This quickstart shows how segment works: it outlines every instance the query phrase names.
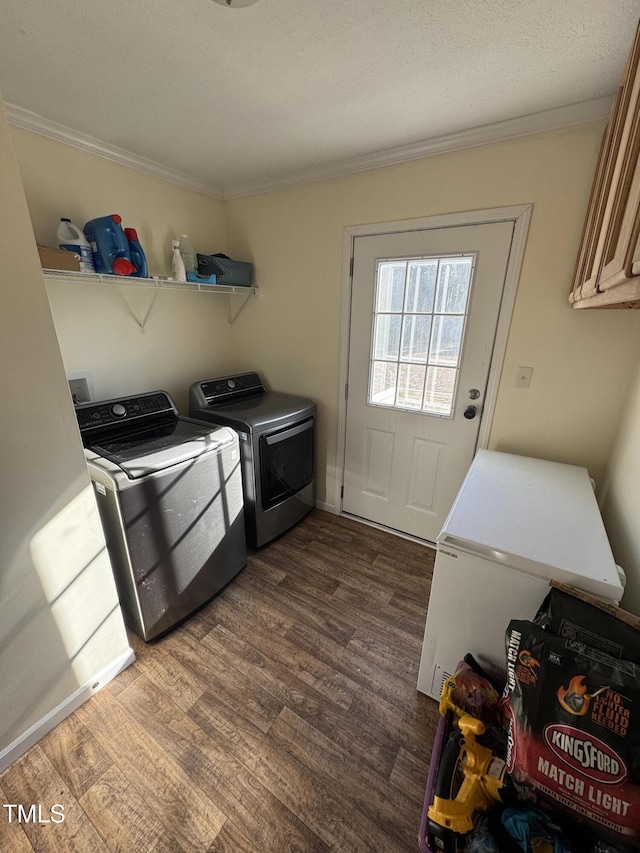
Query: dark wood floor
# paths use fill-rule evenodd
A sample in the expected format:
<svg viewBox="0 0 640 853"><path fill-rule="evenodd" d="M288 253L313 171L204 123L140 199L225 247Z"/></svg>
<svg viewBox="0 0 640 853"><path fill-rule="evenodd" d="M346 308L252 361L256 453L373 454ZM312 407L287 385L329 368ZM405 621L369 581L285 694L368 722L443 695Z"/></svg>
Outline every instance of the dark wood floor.
<svg viewBox="0 0 640 853"><path fill-rule="evenodd" d="M437 704L415 690L433 559L429 548L317 510L281 539L251 556L246 569L216 598L190 620L158 642L147 645L132 637L138 660L0 776L2 803L42 804L46 814L53 803L64 804L65 822L55 824L7 823L5 809L0 814L0 850L24 853L187 851L215 853L281 853L285 851L405 853L415 851L431 746L437 721Z"/></svg>

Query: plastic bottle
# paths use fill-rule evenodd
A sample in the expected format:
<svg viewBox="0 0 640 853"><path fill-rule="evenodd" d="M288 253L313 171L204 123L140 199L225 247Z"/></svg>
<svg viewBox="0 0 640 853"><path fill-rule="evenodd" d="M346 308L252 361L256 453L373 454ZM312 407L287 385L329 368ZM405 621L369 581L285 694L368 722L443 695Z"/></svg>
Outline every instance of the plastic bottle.
<svg viewBox="0 0 640 853"><path fill-rule="evenodd" d="M61 218L57 232L58 248L77 253L80 257L80 271L86 273L94 273L95 269L90 245L81 229L74 225L69 218Z"/></svg>
<svg viewBox="0 0 640 853"><path fill-rule="evenodd" d="M135 271L130 274L134 277L148 278L148 272L147 263L145 254L139 242L136 229L132 228L125 228L124 231L128 241L132 262L135 267Z"/></svg>
<svg viewBox="0 0 640 853"><path fill-rule="evenodd" d="M198 271L198 263L196 253L189 241L187 235L182 234L179 239L179 250L183 260L186 273L192 272L197 273Z"/></svg>
<svg viewBox="0 0 640 853"><path fill-rule="evenodd" d="M179 247L179 240L172 240L172 273L174 281L179 282L186 282L186 273L185 266Z"/></svg>
<svg viewBox="0 0 640 853"><path fill-rule="evenodd" d="M129 244L121 225L122 219L117 213L91 220L85 224L84 229L85 236L91 245L96 273L126 276L132 275L135 269L131 259Z"/></svg>

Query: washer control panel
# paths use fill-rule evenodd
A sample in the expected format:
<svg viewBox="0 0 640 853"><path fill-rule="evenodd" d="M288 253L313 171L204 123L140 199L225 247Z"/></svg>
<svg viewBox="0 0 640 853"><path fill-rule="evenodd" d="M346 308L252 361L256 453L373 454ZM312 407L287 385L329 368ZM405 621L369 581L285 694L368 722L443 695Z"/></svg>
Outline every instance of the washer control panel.
<svg viewBox="0 0 640 853"><path fill-rule="evenodd" d="M177 416L177 410L169 394L163 391L159 391L137 396L82 404L76 406L76 413L79 427L82 435L90 431L107 427L111 427L120 423L152 419L167 415Z"/></svg>

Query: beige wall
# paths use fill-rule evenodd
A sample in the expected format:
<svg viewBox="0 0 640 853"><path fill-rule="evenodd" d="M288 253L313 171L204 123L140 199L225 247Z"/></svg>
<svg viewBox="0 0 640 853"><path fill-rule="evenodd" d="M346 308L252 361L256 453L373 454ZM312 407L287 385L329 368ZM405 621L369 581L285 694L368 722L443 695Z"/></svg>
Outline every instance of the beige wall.
<svg viewBox="0 0 640 853"><path fill-rule="evenodd" d="M55 283L47 288L66 372L91 370L97 399L162 388L173 395L179 408L186 412L187 392L190 382L232 369L228 297L196 292L160 291L143 333L130 311L142 321L151 303L153 292L148 290ZM12 129L34 233L39 245L57 246L56 229L61 216L67 216L81 228L90 218L113 213L121 214L124 226L135 227L147 257L150 274L168 275L171 267L171 239L187 232L195 250L206 254L224 250L226 239L222 202L23 130Z"/></svg>
<svg viewBox="0 0 640 853"><path fill-rule="evenodd" d="M627 407L616 440L607 474L606 491L602 507L603 516L609 535L616 560L625 570L628 579L622 606L640 616L640 363L629 392Z"/></svg>
<svg viewBox="0 0 640 853"><path fill-rule="evenodd" d="M335 492L344 227L348 226L531 202L534 208L489 446L587 466L601 488L640 352L640 312L570 310L567 295L603 125L595 123L243 199L219 202L18 129L12 129L36 238L41 243L54 245L58 218L66 214L79 224L94 216L115 211L138 230L154 273L168 273L170 237L186 231L198 251L222 251L254 262L260 297L250 300L233 328L227 325L227 299L199 294L161 292L143 335L128 311L126 302L142 319L151 294L113 288L100 290L57 284L50 287L51 305L67 371L92 370L98 398L164 386L185 410L187 385L195 379L243 369L259 369L274 388L313 397L320 407L318 499L333 505ZM630 521L638 506L629 460L640 416L631 404L617 442L608 481L605 513L616 556L631 576L629 597L640 601L640 547ZM518 365L534 367L530 390L513 387Z"/></svg>
<svg viewBox="0 0 640 853"><path fill-rule="evenodd" d="M603 476L629 382L640 352L640 312L570 310L567 297L603 125L598 123L533 136L226 203L230 253L255 259L260 295L240 321L234 341L237 367L261 367L273 387L314 397L319 405L320 435L319 498L333 504L335 491L343 231L346 226L532 202L534 207L490 442L492 448L587 466L598 482ZM513 387L518 365L534 367L533 380L528 391Z"/></svg>
<svg viewBox="0 0 640 853"><path fill-rule="evenodd" d="M0 769L7 758L6 749L61 705L69 702L80 686L94 681L101 671L126 656L129 651L97 510L92 494L73 409L43 281L13 145L0 98L0 313L3 403L0 409L2 484L0 498Z"/></svg>

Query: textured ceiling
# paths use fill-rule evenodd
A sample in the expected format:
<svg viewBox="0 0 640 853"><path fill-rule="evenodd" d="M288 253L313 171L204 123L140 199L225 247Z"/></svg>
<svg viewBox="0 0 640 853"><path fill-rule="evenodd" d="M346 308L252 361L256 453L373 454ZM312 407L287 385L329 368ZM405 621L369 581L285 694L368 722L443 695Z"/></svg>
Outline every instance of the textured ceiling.
<svg viewBox="0 0 640 853"><path fill-rule="evenodd" d="M380 151L614 94L640 13L640 0L293 0L263 0L248 8L229 9L207 0L2 0L0 7L0 89L6 102L222 189L280 181L296 174Z"/></svg>

